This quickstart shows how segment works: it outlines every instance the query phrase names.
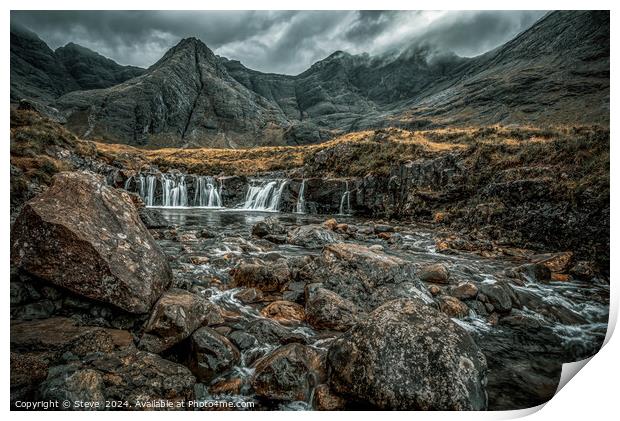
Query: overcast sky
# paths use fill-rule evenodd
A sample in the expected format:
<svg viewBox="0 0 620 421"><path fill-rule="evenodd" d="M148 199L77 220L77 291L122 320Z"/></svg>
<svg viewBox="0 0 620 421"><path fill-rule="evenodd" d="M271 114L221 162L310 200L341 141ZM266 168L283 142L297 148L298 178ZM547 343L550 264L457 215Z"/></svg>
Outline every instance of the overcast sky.
<svg viewBox="0 0 620 421"><path fill-rule="evenodd" d="M182 38L193 36L200 39L219 55L239 60L247 67L265 72L297 74L339 49L353 54L366 52L375 55L421 43L432 45L439 49L469 57L483 53L502 44L529 27L546 12L539 11L209 11L15 11L11 13L12 21L23 25L35 32L53 49L71 42L85 46L115 60L119 63L147 67L154 63Z"/></svg>

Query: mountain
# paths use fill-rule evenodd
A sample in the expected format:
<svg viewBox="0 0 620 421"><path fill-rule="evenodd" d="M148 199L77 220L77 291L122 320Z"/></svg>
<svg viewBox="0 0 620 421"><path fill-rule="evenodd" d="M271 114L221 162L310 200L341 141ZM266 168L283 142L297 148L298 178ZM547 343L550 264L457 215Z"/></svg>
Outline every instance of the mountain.
<svg viewBox="0 0 620 421"><path fill-rule="evenodd" d="M37 99L48 102L67 92L80 89L80 87L67 71L62 62L58 59L53 51L34 33L22 27L12 24L10 36L10 69L11 91L11 101L18 101L23 98Z"/></svg>
<svg viewBox="0 0 620 421"><path fill-rule="evenodd" d="M559 11L548 14L528 29L504 45L471 60L459 77L447 84L440 84L426 91L422 100L415 102L409 111L409 116L421 116L441 121L445 124L532 124L609 124L610 24L609 11Z"/></svg>
<svg viewBox="0 0 620 421"><path fill-rule="evenodd" d="M205 145L228 147L249 145L282 143L284 129L288 124L287 118L277 106L267 99L248 89L229 75L219 59L201 42L194 38L189 38L182 41L168 52L142 75L115 86L105 89L73 92L63 96L56 102L56 106L68 114L68 126L81 136L145 146L171 146L175 147Z"/></svg>
<svg viewBox="0 0 620 421"><path fill-rule="evenodd" d="M342 133L393 126L411 129L440 127L509 124L546 126L551 125L609 124L609 11L559 11L550 13L509 42L479 57L465 58L422 44L411 45L403 50L374 56L337 51L296 76L259 72L245 67L241 62L216 56L204 43L193 38L183 40L140 76L104 89L72 92L57 99L54 104L67 118L67 126L83 137L148 147L174 146L179 147L199 146L232 147L315 143L327 140ZM71 69L67 61L63 59L62 66ZM83 82L84 78L73 76L73 80Z"/></svg>
<svg viewBox="0 0 620 421"><path fill-rule="evenodd" d="M144 69L131 66L123 66L84 47L71 43L54 51L33 32L16 24L12 24L10 36L11 94L11 100L16 102L22 99L34 99L45 103L49 103L66 93L78 90L96 89L112 86L143 73Z"/></svg>
<svg viewBox="0 0 620 421"><path fill-rule="evenodd" d="M69 43L63 47L56 49L55 54L62 63L68 72L83 90L105 88L115 85L142 74L145 70L141 68L133 66L123 66L118 64L114 61L99 54L85 47L73 43Z"/></svg>

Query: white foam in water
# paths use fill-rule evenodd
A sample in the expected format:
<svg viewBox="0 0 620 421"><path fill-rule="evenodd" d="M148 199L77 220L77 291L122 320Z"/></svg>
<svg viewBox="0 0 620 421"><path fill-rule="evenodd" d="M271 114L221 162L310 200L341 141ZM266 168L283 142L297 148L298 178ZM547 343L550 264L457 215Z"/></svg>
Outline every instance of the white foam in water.
<svg viewBox="0 0 620 421"><path fill-rule="evenodd" d="M280 198L288 180L253 180L252 179L247 191L244 204L241 210L252 210L277 212L279 209Z"/></svg>

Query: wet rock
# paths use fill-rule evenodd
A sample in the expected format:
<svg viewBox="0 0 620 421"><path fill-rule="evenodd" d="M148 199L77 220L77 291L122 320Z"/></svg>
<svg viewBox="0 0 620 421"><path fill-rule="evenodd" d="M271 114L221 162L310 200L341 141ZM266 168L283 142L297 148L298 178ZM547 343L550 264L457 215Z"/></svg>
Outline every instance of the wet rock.
<svg viewBox="0 0 620 421"><path fill-rule="evenodd" d="M44 280L86 297L111 304L133 313L146 313L171 282L172 274L166 258L141 221L128 193L107 186L103 177L85 172L73 172L56 174L51 186L44 192L25 204L12 229L11 236L11 260L14 265Z"/></svg>
<svg viewBox="0 0 620 421"><path fill-rule="evenodd" d="M424 282L429 282L433 283L446 284L449 282L449 272L445 265L439 263L433 264L422 267L418 275L420 280Z"/></svg>
<svg viewBox="0 0 620 421"><path fill-rule="evenodd" d="M196 382L195 378L186 367L161 358L157 355L142 351L129 350L105 354L94 354L80 361L74 361L68 364L51 368L47 378L40 388L39 399L82 400L97 402L108 400L126 401L130 403L162 400L174 403L193 399L193 387Z"/></svg>
<svg viewBox="0 0 620 421"><path fill-rule="evenodd" d="M48 372L48 366L49 362L39 353L20 353L10 352L10 401L13 409L16 401L33 401L35 392L37 387L42 381L46 379Z"/></svg>
<svg viewBox="0 0 620 421"><path fill-rule="evenodd" d="M240 354L236 347L225 337L209 327L202 327L193 333L190 340L190 348L191 346L189 367L200 382L208 382L219 375L232 368L239 360Z"/></svg>
<svg viewBox="0 0 620 421"><path fill-rule="evenodd" d="M469 313L469 307L457 298L452 296L442 296L438 298L439 307L442 312L446 314L450 317L454 317L459 318L467 317Z"/></svg>
<svg viewBox="0 0 620 421"><path fill-rule="evenodd" d="M276 236L283 235L287 233L286 228L281 224L277 218L273 217L269 217L264 220L259 222L252 227L252 235L261 238L268 236Z"/></svg>
<svg viewBox="0 0 620 421"><path fill-rule="evenodd" d="M334 231L338 232L343 234L349 232L349 225L345 223L340 223L335 226Z"/></svg>
<svg viewBox="0 0 620 421"><path fill-rule="evenodd" d="M218 381L210 386L209 387L209 393L216 396L225 395L238 395L241 393L241 389L243 385L243 379L235 377L230 379L225 379Z"/></svg>
<svg viewBox="0 0 620 421"><path fill-rule="evenodd" d="M385 224L375 224L373 228L375 233L377 234L382 233L391 233L395 231L393 226L392 226Z"/></svg>
<svg viewBox="0 0 620 421"><path fill-rule="evenodd" d="M432 296L436 296L442 293L443 292L442 288L436 285L431 285L428 287L428 291Z"/></svg>
<svg viewBox="0 0 620 421"><path fill-rule="evenodd" d="M462 282L457 285L450 288L449 290L449 294L461 300L466 300L475 298L478 292L478 287L474 284L470 282Z"/></svg>
<svg viewBox="0 0 620 421"><path fill-rule="evenodd" d="M259 302L263 300L263 292L256 288L246 288L234 294L234 297L240 301L245 304L249 304Z"/></svg>
<svg viewBox="0 0 620 421"><path fill-rule="evenodd" d="M539 319L527 315L521 314L516 314L503 317L499 319L499 324L502 325L509 326L513 328L526 329L539 329L543 326Z"/></svg>
<svg viewBox="0 0 620 421"><path fill-rule="evenodd" d="M215 324L223 322L219 309L213 304L198 295L179 289L171 289L162 296L155 305L149 319L144 328L144 333L139 343L140 348L155 353L163 352L189 336L198 328L206 324Z"/></svg>
<svg viewBox="0 0 620 421"><path fill-rule="evenodd" d="M216 238L217 236L217 234L209 229L201 229L196 234L198 238L206 238L204 239Z"/></svg>
<svg viewBox="0 0 620 421"><path fill-rule="evenodd" d="M268 319L257 319L249 324L245 332L253 336L262 344L266 343L271 344L306 343L306 339L303 335L291 332L283 326L276 322Z"/></svg>
<svg viewBox="0 0 620 421"><path fill-rule="evenodd" d="M505 282L498 281L494 283L484 283L480 285L479 290L493 307L495 311L502 313L510 312L514 301L516 301L516 297L514 291L510 285Z"/></svg>
<svg viewBox="0 0 620 421"><path fill-rule="evenodd" d="M255 372L251 380L252 387L259 398L283 401L308 401L313 388L325 379L323 358L316 349L300 344L294 343L279 348L256 362L254 366Z"/></svg>
<svg viewBox="0 0 620 421"><path fill-rule="evenodd" d="M337 219L331 218L323 222L323 226L328 229L334 231L338 225L338 224L336 220Z"/></svg>
<svg viewBox="0 0 620 421"><path fill-rule="evenodd" d="M345 299L336 293L332 291L319 287L308 292L308 297L306 301L306 321L313 327L320 330L324 329L340 331L345 331L355 324L359 319L361 311L353 302Z"/></svg>
<svg viewBox="0 0 620 421"><path fill-rule="evenodd" d="M329 384L331 389L349 400L381 409L412 410L478 410L487 408L487 399L484 386L486 381L486 359L469 334L443 314L416 300L400 299L386 303L371 313L368 318L355 326L333 342L328 351Z"/></svg>
<svg viewBox="0 0 620 421"><path fill-rule="evenodd" d="M551 279L551 272L547 266L541 263L532 263L528 264L525 264L509 270L507 271L507 275L513 277L518 278L526 282L535 282L548 283Z"/></svg>
<svg viewBox="0 0 620 421"><path fill-rule="evenodd" d="M285 260L283 259L269 264L263 262L247 263L242 263L231 271L232 282L230 287L253 287L265 292L278 292L282 291L290 280L291 276L289 268Z"/></svg>
<svg viewBox="0 0 620 421"><path fill-rule="evenodd" d="M310 274L312 283L323 283L324 288L333 291L342 297L354 303L364 311L370 311L388 300L400 297L413 297L431 300L425 291L424 287L416 281L413 275L414 269L412 264L400 258L361 245L349 243L336 243L325 247L320 258L314 261L314 269Z"/></svg>
<svg viewBox="0 0 620 421"><path fill-rule="evenodd" d="M577 261L570 270L570 274L575 277L581 280L589 280L596 274L595 266L592 262L586 261Z"/></svg>
<svg viewBox="0 0 620 421"><path fill-rule="evenodd" d="M487 316L488 312L484 304L484 303L481 302L477 300L468 300L464 302L466 303L465 304L478 315L483 316Z"/></svg>
<svg viewBox="0 0 620 421"><path fill-rule="evenodd" d="M10 339L11 350L21 352L46 352L50 360L54 361L68 351L77 356L83 356L95 352L112 352L118 349L133 347L133 339L130 332L93 326L80 326L72 319L61 317L55 317L49 319L11 322Z"/></svg>
<svg viewBox="0 0 620 421"><path fill-rule="evenodd" d="M238 348L241 350L249 349L255 347L258 343L256 338L254 336L242 331L238 330L231 332L228 336L229 340Z"/></svg>
<svg viewBox="0 0 620 421"><path fill-rule="evenodd" d="M292 230L288 234L287 243L307 248L319 248L332 243L343 241L343 239L341 235L320 225L303 225Z"/></svg>
<svg viewBox="0 0 620 421"><path fill-rule="evenodd" d="M137 209L141 220L146 227L150 229L156 229L167 228L172 225L164 218L159 210L143 207Z"/></svg>
<svg viewBox="0 0 620 421"><path fill-rule="evenodd" d="M301 305L287 301L274 301L261 310L261 316L275 320L283 324L298 324L305 319L304 309Z"/></svg>
<svg viewBox="0 0 620 421"><path fill-rule="evenodd" d="M60 306L58 303L50 300L43 300L16 307L11 308L11 317L14 319L23 320L44 319L52 317L56 312Z"/></svg>
<svg viewBox="0 0 620 421"><path fill-rule="evenodd" d="M345 408L346 402L343 398L333 393L329 388L328 384L320 384L314 389L313 400L312 404L315 410L324 411L332 411L341 410Z"/></svg>
<svg viewBox="0 0 620 421"><path fill-rule="evenodd" d="M532 260L535 263L542 264L548 268L551 272L558 273L566 273L570 267L572 263L574 255L572 252L563 252L561 253L557 253L538 255L533 257Z"/></svg>

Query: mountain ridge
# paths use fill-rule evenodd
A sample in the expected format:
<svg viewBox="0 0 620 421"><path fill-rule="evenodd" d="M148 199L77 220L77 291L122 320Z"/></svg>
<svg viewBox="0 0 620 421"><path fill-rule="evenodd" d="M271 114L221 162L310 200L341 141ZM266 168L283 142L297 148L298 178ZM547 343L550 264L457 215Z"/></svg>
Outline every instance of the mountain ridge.
<svg viewBox="0 0 620 421"><path fill-rule="evenodd" d="M336 51L296 76L261 72L247 68L239 61L217 56L201 41L195 38L183 39L141 75L112 86L92 91L75 91L52 101L66 117L68 127L83 137L147 147L193 147L197 146L232 147L318 143L348 132L393 126L411 129L441 127L452 125L527 124L548 125L585 124L609 125L609 12L560 11L547 14L532 26L501 46L477 57L464 58L448 52L439 52L427 45L413 45L398 53L373 56Z"/></svg>
<svg viewBox="0 0 620 421"><path fill-rule="evenodd" d="M11 101L17 102L22 99L34 99L48 104L68 92L109 87L134 77L144 72L144 69L133 66L123 66L79 44L71 43L53 50L35 33L20 25L11 22Z"/></svg>

